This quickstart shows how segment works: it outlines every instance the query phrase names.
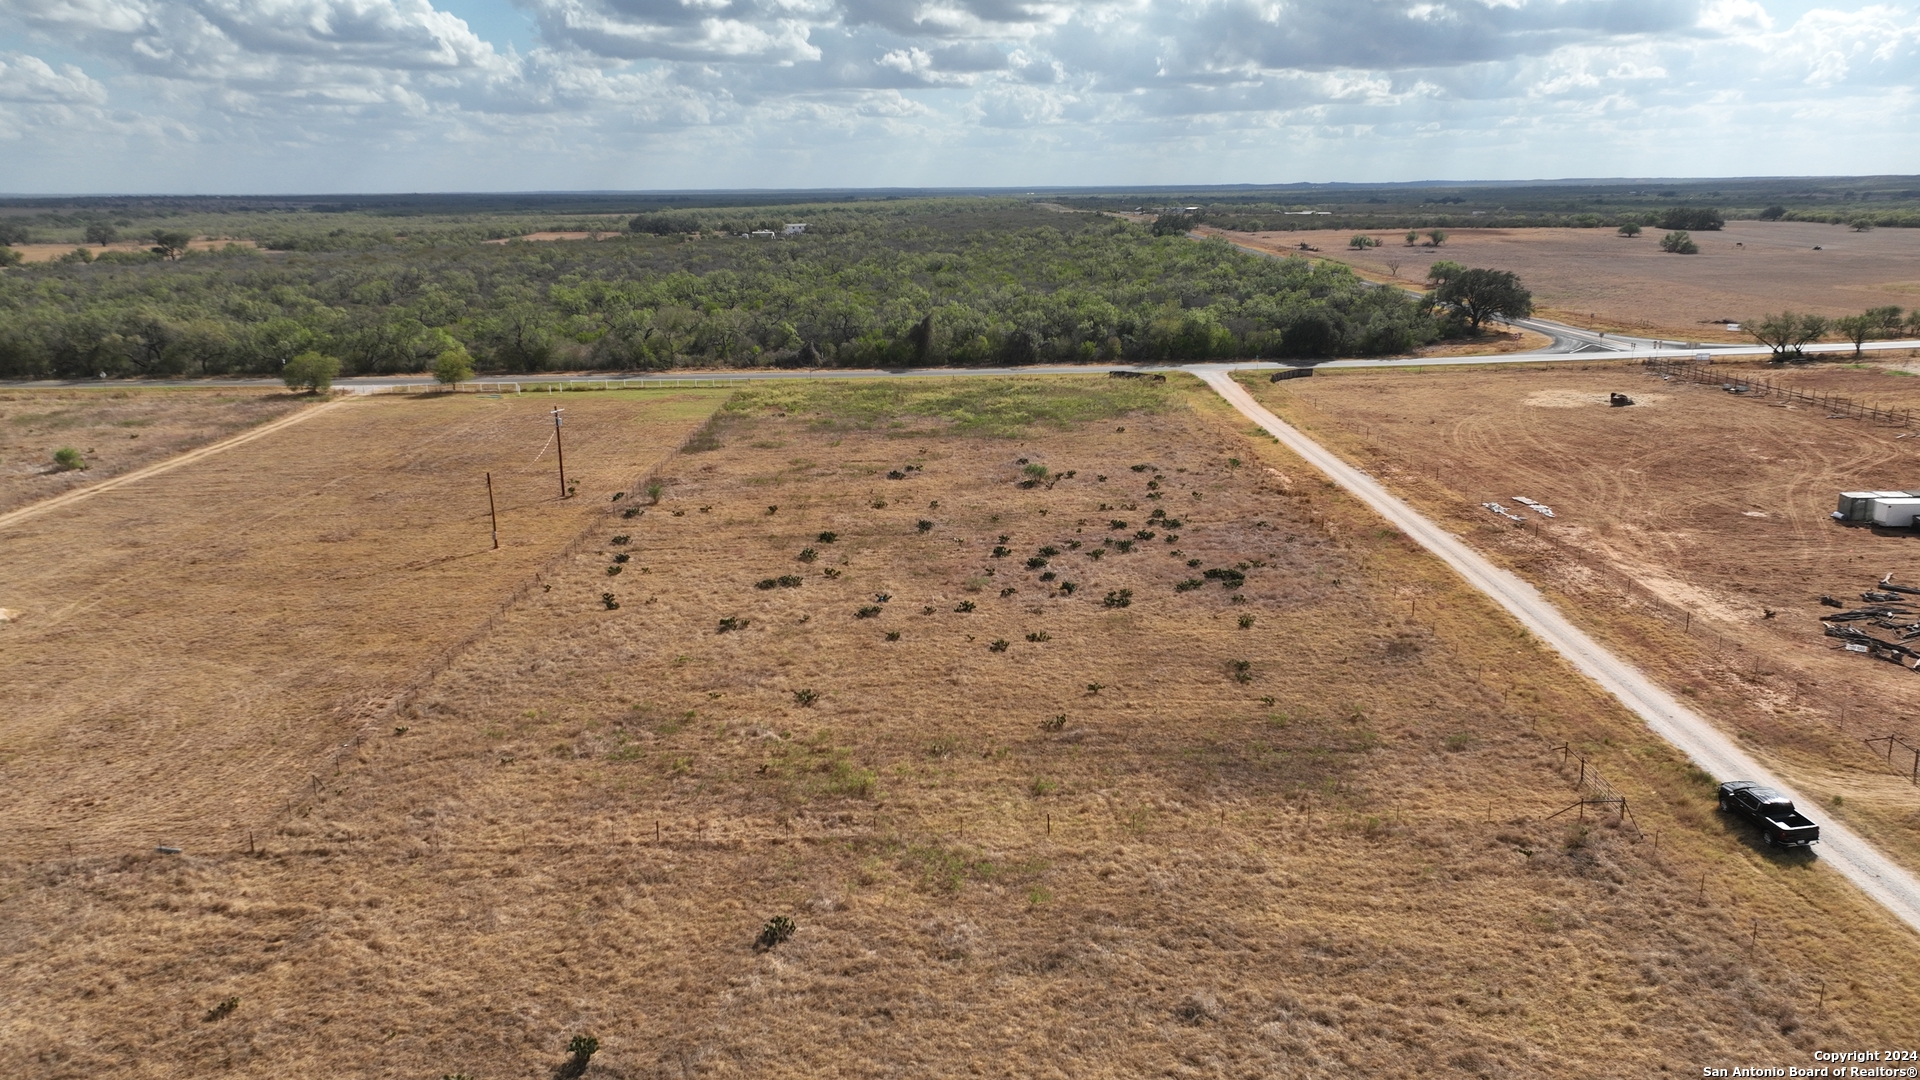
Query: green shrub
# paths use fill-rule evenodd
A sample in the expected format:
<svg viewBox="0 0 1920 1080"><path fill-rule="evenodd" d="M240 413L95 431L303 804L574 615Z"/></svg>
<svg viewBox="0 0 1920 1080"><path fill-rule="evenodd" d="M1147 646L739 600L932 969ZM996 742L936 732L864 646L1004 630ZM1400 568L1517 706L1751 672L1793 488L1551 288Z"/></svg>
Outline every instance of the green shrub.
<svg viewBox="0 0 1920 1080"><path fill-rule="evenodd" d="M874 605L870 605L859 608L856 613L856 618L865 619L878 617L882 612L882 608Z"/></svg>
<svg viewBox="0 0 1920 1080"><path fill-rule="evenodd" d="M555 1076L563 1080L576 1080L586 1072L590 1060L599 1048L599 1040L591 1035L575 1035L569 1042L567 1049L570 1058L555 1070Z"/></svg>
<svg viewBox="0 0 1920 1080"><path fill-rule="evenodd" d="M617 610L620 606L615 596L612 592L603 592L601 595L601 601L606 610Z"/></svg>
<svg viewBox="0 0 1920 1080"><path fill-rule="evenodd" d="M795 923L787 916L775 916L766 922L754 941L757 952L769 950L789 940L797 928Z"/></svg>
<svg viewBox="0 0 1920 1080"><path fill-rule="evenodd" d="M1697 245L1686 231L1673 231L1665 235L1661 240L1659 245L1662 251L1670 253L1685 254L1697 254L1699 250Z"/></svg>
<svg viewBox="0 0 1920 1080"><path fill-rule="evenodd" d="M808 547L799 552L796 558L805 563L811 563L817 560L818 556L817 550L811 547Z"/></svg>
<svg viewBox="0 0 1920 1080"><path fill-rule="evenodd" d="M793 692L794 703L802 707L811 707L817 703L821 696L813 689L801 689Z"/></svg>
<svg viewBox="0 0 1920 1080"><path fill-rule="evenodd" d="M308 351L295 356L284 364L281 372L283 381L288 388L294 390L306 390L315 394L329 392L334 378L338 376L341 365L339 359L314 351Z"/></svg>
<svg viewBox="0 0 1920 1080"><path fill-rule="evenodd" d="M475 373L472 359L462 346L441 352L432 363L431 371L437 381L444 385L455 386L461 382L471 380Z"/></svg>
<svg viewBox="0 0 1920 1080"><path fill-rule="evenodd" d="M57 471L85 470L89 467L81 454L77 449L70 447L61 447L54 452L53 458Z"/></svg>
<svg viewBox="0 0 1920 1080"><path fill-rule="evenodd" d="M1125 588L1108 592L1103 600L1103 607L1115 609L1129 607L1132 599L1132 590Z"/></svg>
<svg viewBox="0 0 1920 1080"><path fill-rule="evenodd" d="M750 620L738 617L728 617L718 620L718 626L717 633L723 634L744 629L749 624Z"/></svg>

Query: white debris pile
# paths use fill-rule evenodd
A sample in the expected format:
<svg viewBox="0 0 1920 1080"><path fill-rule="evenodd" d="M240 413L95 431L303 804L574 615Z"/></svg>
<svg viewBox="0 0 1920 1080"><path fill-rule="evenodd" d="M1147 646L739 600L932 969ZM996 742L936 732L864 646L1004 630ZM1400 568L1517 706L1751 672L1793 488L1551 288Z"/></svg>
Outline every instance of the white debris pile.
<svg viewBox="0 0 1920 1080"><path fill-rule="evenodd" d="M1528 507L1547 518L1554 518L1556 513L1547 505L1523 496L1514 496L1513 501Z"/></svg>
<svg viewBox="0 0 1920 1080"><path fill-rule="evenodd" d="M1501 504L1497 502L1488 502L1481 505L1495 514L1516 522L1525 522L1524 518L1510 512Z"/></svg>

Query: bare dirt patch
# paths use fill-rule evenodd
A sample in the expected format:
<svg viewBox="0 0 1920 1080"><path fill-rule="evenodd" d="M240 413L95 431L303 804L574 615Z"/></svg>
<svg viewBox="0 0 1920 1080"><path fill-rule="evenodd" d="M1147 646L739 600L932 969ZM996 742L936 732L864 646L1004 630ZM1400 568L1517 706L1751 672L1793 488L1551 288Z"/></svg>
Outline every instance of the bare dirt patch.
<svg viewBox="0 0 1920 1080"><path fill-rule="evenodd" d="M232 835L204 853L35 856L0 875L0 991L29 1005L0 1017L0 1063L50 1076L331 1073L537 1075L553 1071L576 1033L599 1038L592 1071L617 1076L867 1076L883 1073L1130 1076L1187 1072L1314 1077L1390 1056L1414 1073L1581 1077L1672 1062L1803 1058L1812 1047L1900 1036L1920 1003L1911 939L1828 876L1759 854L1710 815L1701 779L1423 555L1197 388L1118 385L1077 380L792 386L751 392L663 475L662 504L639 519L612 519L457 662L259 827L263 855ZM1590 746L1659 846L1613 818L1546 819L1573 799L1551 743ZM1748 919L1798 927L1811 906L1819 932L1774 934L1748 953ZM786 942L754 945L775 914L797 925Z"/></svg>
<svg viewBox="0 0 1920 1080"><path fill-rule="evenodd" d="M105 252L145 253L151 250L150 242L132 241L119 241L108 245L81 244L17 244L14 249L22 255L22 261L28 263L49 262L71 253L78 247L84 248L96 257ZM187 249L195 251L218 251L230 246L252 249L259 249L255 240L226 237L215 238L201 237L188 242Z"/></svg>
<svg viewBox="0 0 1920 1080"><path fill-rule="evenodd" d="M1910 308L1920 304L1920 230L1886 228L1857 234L1842 226L1796 222L1732 221L1723 231L1694 234L1701 253L1689 257L1659 252L1657 229L1630 240L1605 229L1496 229L1451 231L1444 247L1404 247L1401 233L1382 234L1383 246L1362 250L1347 248L1351 232L1219 233L1233 242L1278 252L1295 251L1303 241L1321 250L1309 256L1348 263L1376 280L1399 281L1418 288L1432 262L1444 260L1514 271L1534 295L1537 313L1572 325L1689 341L1751 342L1751 338L1727 331L1710 320L1745 320L1763 313L1789 309L1839 316L1890 303Z"/></svg>
<svg viewBox="0 0 1920 1080"><path fill-rule="evenodd" d="M307 400L284 392L239 388L216 390L0 390L0 513L131 471L231 435L297 409ZM81 452L85 469L63 469L54 460L54 453L65 446Z"/></svg>
<svg viewBox="0 0 1920 1080"><path fill-rule="evenodd" d="M1538 408L1562 409L1577 408L1612 408L1610 393L1583 390L1550 389L1533 391L1527 394L1522 403L1527 406ZM1667 400L1668 395L1642 392L1631 396L1635 407L1654 407Z"/></svg>
<svg viewBox="0 0 1920 1080"><path fill-rule="evenodd" d="M621 235L618 230L601 232L571 231L566 232L556 231L534 232L515 237L483 241L490 244L504 244L517 241L540 242L595 240Z"/></svg>
<svg viewBox="0 0 1920 1080"><path fill-rule="evenodd" d="M1884 573L1920 585L1920 544L1911 533L1838 526L1829 519L1838 491L1909 487L1920 472L1920 448L1904 431L1724 393L1719 386L1661 380L1624 364L1394 375L1355 374L1278 386L1249 380L1264 402L1535 583L1559 594L1565 609L1815 794L1830 797L1818 779L1837 770L1872 777L1890 771L1860 740L1895 732L1920 745L1911 710L1920 675L1837 649L1818 623L1823 593L1853 604ZM1909 866L1920 867L1920 789L1894 784L1873 798L1818 809L1856 825ZM1761 375L1806 389L1905 406L1920 400L1912 380L1871 370L1829 365ZM1616 390L1644 400L1653 385L1665 399L1657 408L1527 408L1544 401L1593 402ZM1551 520L1513 503L1521 495L1550 506ZM1486 502L1498 502L1525 520L1522 526L1488 512Z"/></svg>

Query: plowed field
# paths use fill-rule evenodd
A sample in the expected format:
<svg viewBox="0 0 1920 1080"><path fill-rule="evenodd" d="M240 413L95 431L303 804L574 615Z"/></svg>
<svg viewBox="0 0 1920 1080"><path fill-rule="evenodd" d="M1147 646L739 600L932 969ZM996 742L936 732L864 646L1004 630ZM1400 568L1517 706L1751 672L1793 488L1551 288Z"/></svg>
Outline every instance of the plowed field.
<svg viewBox="0 0 1920 1080"><path fill-rule="evenodd" d="M1538 315L1584 327L1681 340L1752 343L1751 337L1729 332L1713 320L1745 321L1761 314L1788 309L1840 316L1879 306L1920 307L1920 229L1886 229L1857 234L1842 226L1794 222L1731 221L1723 231L1693 234L1701 252L1691 257L1660 252L1657 228L1629 240L1608 229L1452 229L1443 247L1404 246L1402 233L1382 234L1383 246L1361 250L1348 248L1352 234L1327 232L1221 233L1233 242L1280 252L1297 251L1301 242L1320 249L1310 257L1345 261L1379 279L1419 283L1438 259L1513 271L1532 292Z"/></svg>

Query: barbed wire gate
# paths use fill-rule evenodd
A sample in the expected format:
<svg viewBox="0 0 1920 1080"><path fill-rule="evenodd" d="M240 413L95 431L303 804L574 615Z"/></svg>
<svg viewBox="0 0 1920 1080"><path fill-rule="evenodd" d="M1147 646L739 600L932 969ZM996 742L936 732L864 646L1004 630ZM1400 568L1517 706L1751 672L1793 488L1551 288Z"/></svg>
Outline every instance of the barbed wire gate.
<svg viewBox="0 0 1920 1080"><path fill-rule="evenodd" d="M1896 746L1913 755L1913 766L1909 775L1910 783L1920 785L1920 749L1908 743L1898 735L1891 734L1886 736L1862 739L1871 750L1876 744L1883 743L1887 744L1884 756L1890 768L1892 766L1893 752Z"/></svg>
<svg viewBox="0 0 1920 1080"><path fill-rule="evenodd" d="M1620 817L1632 826L1637 837L1644 835L1631 814L1627 798L1611 786L1585 757L1572 752L1569 744L1564 743L1549 749L1562 753L1563 766L1573 759L1578 759L1579 773L1574 785L1580 796L1579 800L1548 816L1545 820L1552 820L1566 813L1578 811L1583 822L1587 806L1617 806Z"/></svg>

